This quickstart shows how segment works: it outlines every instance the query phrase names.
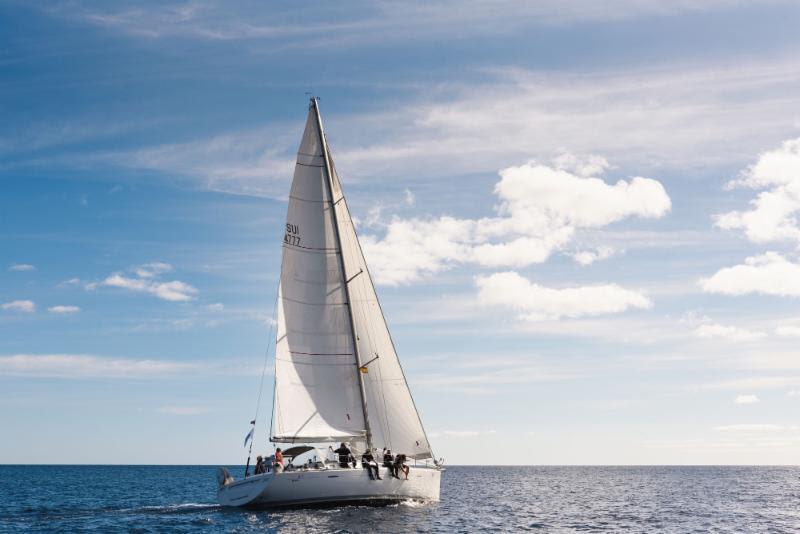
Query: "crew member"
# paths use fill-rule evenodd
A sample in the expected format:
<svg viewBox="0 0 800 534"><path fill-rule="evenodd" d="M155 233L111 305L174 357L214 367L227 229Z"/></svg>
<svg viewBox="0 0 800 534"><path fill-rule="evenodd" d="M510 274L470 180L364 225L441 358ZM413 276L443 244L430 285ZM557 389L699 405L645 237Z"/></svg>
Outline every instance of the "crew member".
<svg viewBox="0 0 800 534"><path fill-rule="evenodd" d="M339 448L334 451L334 453L338 454L339 462L340 467L345 468L350 468L349 464L352 454L350 449L342 442Z"/></svg>
<svg viewBox="0 0 800 534"><path fill-rule="evenodd" d="M362 463L362 467L367 469L370 477L373 480L383 480L379 473L379 467L372 454L368 449L362 456L361 461Z"/></svg>

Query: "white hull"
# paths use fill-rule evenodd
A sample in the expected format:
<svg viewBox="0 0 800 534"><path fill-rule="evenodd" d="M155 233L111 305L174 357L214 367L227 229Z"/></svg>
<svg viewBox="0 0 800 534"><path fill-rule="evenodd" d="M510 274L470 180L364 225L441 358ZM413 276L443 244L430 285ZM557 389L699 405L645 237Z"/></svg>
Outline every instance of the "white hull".
<svg viewBox="0 0 800 534"><path fill-rule="evenodd" d="M218 489L218 500L222 506L263 508L312 504L396 501L409 500L439 501L441 469L426 467L411 467L407 481L401 473L401 480L389 477L388 469L381 468L382 480L371 480L366 469L329 469L272 473L251 476L246 479L230 482Z"/></svg>

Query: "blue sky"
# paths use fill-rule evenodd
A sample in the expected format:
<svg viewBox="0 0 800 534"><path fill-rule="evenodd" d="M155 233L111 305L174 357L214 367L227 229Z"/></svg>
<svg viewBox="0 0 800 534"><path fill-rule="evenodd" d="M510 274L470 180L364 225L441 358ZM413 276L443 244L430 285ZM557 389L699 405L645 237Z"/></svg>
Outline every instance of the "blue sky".
<svg viewBox="0 0 800 534"><path fill-rule="evenodd" d="M509 2L317 4L242 2L0 2L0 184L0 414L2 463L236 463L246 459L240 445L254 411L275 296L288 187L307 109L307 91L320 96L326 130L406 374L436 453L451 463L484 463L487 449L514 451L491 462L548 464L797 463L800 449L800 111L800 9L793 2L692 1ZM259 418L270 412L269 388Z"/></svg>

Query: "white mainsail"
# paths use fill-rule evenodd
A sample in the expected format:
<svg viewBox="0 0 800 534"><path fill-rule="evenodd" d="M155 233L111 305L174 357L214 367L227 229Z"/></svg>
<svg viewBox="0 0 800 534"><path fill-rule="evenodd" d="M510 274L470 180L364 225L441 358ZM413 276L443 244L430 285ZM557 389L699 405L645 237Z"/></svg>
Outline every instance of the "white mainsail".
<svg viewBox="0 0 800 534"><path fill-rule="evenodd" d="M278 303L274 411L272 440L280 442L319 442L343 440L366 436L346 294L328 182L325 158L316 116L313 110L309 114L299 151L290 194L285 232Z"/></svg>
<svg viewBox="0 0 800 534"><path fill-rule="evenodd" d="M276 380L272 441L289 442L339 441L347 438L420 459L432 457L432 452L401 367L358 241L356 232L323 134L316 101L313 98L299 152L289 202L279 295L276 355ZM359 373L359 366L365 364L367 373Z"/></svg>

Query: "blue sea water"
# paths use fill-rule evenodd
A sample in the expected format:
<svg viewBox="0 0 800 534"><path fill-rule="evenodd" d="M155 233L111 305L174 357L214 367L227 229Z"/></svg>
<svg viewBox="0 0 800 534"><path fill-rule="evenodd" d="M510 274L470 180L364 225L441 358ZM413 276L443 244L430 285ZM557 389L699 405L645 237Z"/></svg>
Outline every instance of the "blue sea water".
<svg viewBox="0 0 800 534"><path fill-rule="evenodd" d="M215 504L215 466L0 466L0 532L40 531L153 532L509 532L532 530L547 532L800 532L800 467L449 467L442 478L442 502L425 504L411 502L379 507L357 506L322 509L267 511L224 510ZM243 467L229 467L232 473L240 474Z"/></svg>

